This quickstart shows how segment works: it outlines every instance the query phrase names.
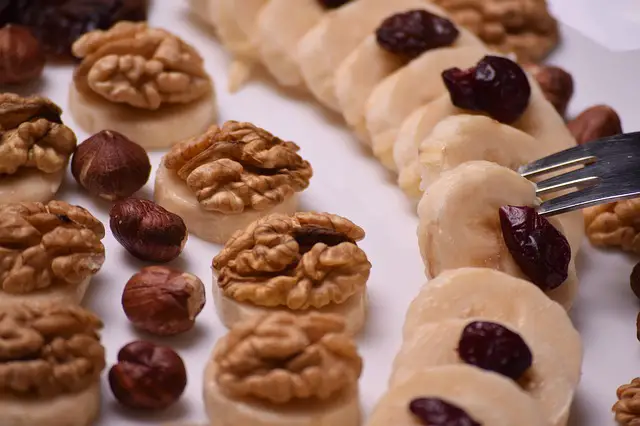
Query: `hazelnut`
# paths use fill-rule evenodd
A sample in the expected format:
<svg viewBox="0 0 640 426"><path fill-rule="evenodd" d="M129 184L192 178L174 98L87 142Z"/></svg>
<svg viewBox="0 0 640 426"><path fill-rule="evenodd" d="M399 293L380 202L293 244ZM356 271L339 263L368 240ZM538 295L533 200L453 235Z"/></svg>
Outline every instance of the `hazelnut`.
<svg viewBox="0 0 640 426"><path fill-rule="evenodd" d="M21 26L9 24L0 29L0 84L18 84L25 83L40 77L43 71L45 63L45 54L39 41L31 32L28 28Z"/></svg>
<svg viewBox="0 0 640 426"><path fill-rule="evenodd" d="M630 276L630 286L632 291L637 298L640 299L640 263L639 263L634 266L634 267Z"/></svg>
<svg viewBox="0 0 640 426"><path fill-rule="evenodd" d="M122 297L122 303L125 314L135 327L155 335L162 336L174 335L190 330L194 325L196 316L202 311L205 303L205 290L202 281L196 276L163 266L150 266L143 269L131 277L125 286Z"/></svg>
<svg viewBox="0 0 640 426"><path fill-rule="evenodd" d="M542 65L526 65L526 70L532 74L540 86L546 98L555 108L560 115L564 117L569 103L574 93L574 83L573 78L570 73L559 67Z"/></svg>
<svg viewBox="0 0 640 426"><path fill-rule="evenodd" d="M110 228L115 238L127 251L138 259L162 263L171 261L180 255L188 238L187 229L181 217L165 209L152 201L133 198L117 201L112 207L110 213Z"/></svg>
<svg viewBox="0 0 640 426"><path fill-rule="evenodd" d="M150 160L145 150L139 145L133 142L123 135L115 131L105 130L92 136L80 144L73 156L71 164L71 170L76 181L90 193L97 196L111 201L128 197L135 193L147 183L151 170Z"/></svg>
<svg viewBox="0 0 640 426"><path fill-rule="evenodd" d="M582 144L605 137L617 135L623 133L621 121L615 110L608 106L604 105L598 105L589 108L584 111L574 119L568 123L568 128L576 139L578 144Z"/></svg>
<svg viewBox="0 0 640 426"><path fill-rule="evenodd" d="M143 341L137 341L128 344L121 349L118 354L118 361L110 370L108 376L110 387L115 398L123 405L129 408L144 410L155 410L164 409L172 405L180 398L187 384L187 375L184 363L180 356L170 348Z"/></svg>

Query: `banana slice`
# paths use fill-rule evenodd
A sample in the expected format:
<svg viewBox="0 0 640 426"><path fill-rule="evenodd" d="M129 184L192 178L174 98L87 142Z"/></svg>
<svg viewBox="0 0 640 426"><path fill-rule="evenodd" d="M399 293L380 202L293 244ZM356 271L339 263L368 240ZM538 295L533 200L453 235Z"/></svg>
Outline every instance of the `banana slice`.
<svg viewBox="0 0 640 426"><path fill-rule="evenodd" d="M340 109L346 121L355 131L361 141L369 143L369 139L364 116L366 103L369 96L384 79L405 66L411 66L406 59L386 51L380 47L375 34L370 34L341 64L335 75L335 90ZM482 46L482 42L474 35L463 28L459 28L459 36L451 46L430 50L420 56L442 58L440 51L447 51L458 47L473 46ZM440 68L430 66L422 76L424 81L440 78L440 72L452 65L443 63ZM420 7L431 13L443 17L447 17L446 13L440 8L430 5ZM419 57L413 61L420 61Z"/></svg>
<svg viewBox="0 0 640 426"><path fill-rule="evenodd" d="M564 365L558 362L558 358L564 354L548 343L546 337L550 330L529 327L523 330L491 320L520 335L527 344L533 355L533 363L522 379L518 381L520 387L538 402L544 415L552 426L564 426L567 422L575 390L578 382L565 371ZM451 319L438 322L425 324L416 329L411 338L405 341L394 361L393 373L389 383L390 389L426 369L449 365L467 365L458 355L457 350L462 333L466 326L473 321L489 321L482 318L471 319Z"/></svg>
<svg viewBox="0 0 640 426"><path fill-rule="evenodd" d="M398 12L423 7L432 3L427 0L358 0L350 3L325 15L304 37L298 44L296 58L304 80L310 90L320 103L332 110L339 111L339 106L335 91L335 71L342 62L366 37L373 33L378 25L387 17Z"/></svg>
<svg viewBox="0 0 640 426"><path fill-rule="evenodd" d="M14 174L0 178L0 203L13 203L29 201L40 202L50 201L58 191L63 181L65 174L65 168L61 170L53 173L45 173L35 169L23 169Z"/></svg>
<svg viewBox="0 0 640 426"><path fill-rule="evenodd" d="M490 161L516 171L520 166L555 152L556 148L543 143L524 132L482 115L461 114L445 118L434 126L432 131L420 144L420 155L417 161L413 158L403 160L412 164L402 169L399 178L400 186L410 195L419 198L421 194L417 184L422 180L421 187L425 189L439 178L442 173L468 161L481 160ZM584 238L583 211L576 211L562 215L568 239L575 254L579 251Z"/></svg>
<svg viewBox="0 0 640 426"><path fill-rule="evenodd" d="M485 161L466 162L443 175L431 185L421 200L418 207L419 223L418 232L419 244L428 277L435 277L444 271L464 267L486 267L502 271L519 278L526 278L505 245L500 226L499 208L506 205L525 206L535 206L538 202L533 184L510 169ZM548 292L550 297L570 309L576 294L578 283L572 254L568 279L557 288ZM560 231L564 234L566 218L553 217L548 220Z"/></svg>
<svg viewBox="0 0 640 426"><path fill-rule="evenodd" d="M263 64L281 86L296 88L303 88L304 84L300 70L294 58L298 41L325 15L326 11L318 0L271 0L262 8L258 18L257 26L260 58Z"/></svg>
<svg viewBox="0 0 640 426"><path fill-rule="evenodd" d="M571 383L576 383L580 380L582 360L582 347L580 335L571 322L565 310L555 302L551 300L537 287L528 282L488 268L462 268L444 272L423 286L418 295L412 302L407 312L403 329L404 340L410 340L415 336L422 325L429 323L437 324L448 319L466 319L478 317L508 325L526 336L532 336L543 333L545 342L559 354L555 362L563 365L563 369Z"/></svg>
<svg viewBox="0 0 640 426"><path fill-rule="evenodd" d="M376 406L366 426L416 426L425 424L410 412L409 403L416 398L438 398L463 410L476 422L485 426L549 426L535 401L523 391L511 380L494 373L483 371L474 367L459 365L452 365L420 371L416 373L406 381L391 388Z"/></svg>
<svg viewBox="0 0 640 426"><path fill-rule="evenodd" d="M371 139L374 153L379 160L390 170L397 170L393 157L393 148L400 128L404 120L416 109L436 99L447 91L440 75L445 69L455 66L464 68L473 66L488 53L488 49L480 45L468 45L454 48L446 48L426 53L403 68L387 78L374 89L366 102L365 115L366 127Z"/></svg>

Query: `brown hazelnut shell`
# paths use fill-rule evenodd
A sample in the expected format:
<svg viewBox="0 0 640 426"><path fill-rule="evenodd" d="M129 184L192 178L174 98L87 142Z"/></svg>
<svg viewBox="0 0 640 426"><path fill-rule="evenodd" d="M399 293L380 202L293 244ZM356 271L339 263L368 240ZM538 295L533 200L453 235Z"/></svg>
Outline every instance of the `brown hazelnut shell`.
<svg viewBox="0 0 640 426"><path fill-rule="evenodd" d="M0 29L0 84L22 84L36 79L40 77L43 71L46 60L45 54L40 42L31 32L27 27L17 25L9 24Z"/></svg>

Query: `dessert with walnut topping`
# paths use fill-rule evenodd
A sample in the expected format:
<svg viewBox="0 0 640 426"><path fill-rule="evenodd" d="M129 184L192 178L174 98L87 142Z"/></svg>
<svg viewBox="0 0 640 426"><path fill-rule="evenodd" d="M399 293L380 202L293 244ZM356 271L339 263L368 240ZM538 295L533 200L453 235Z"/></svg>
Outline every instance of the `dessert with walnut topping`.
<svg viewBox="0 0 640 426"><path fill-rule="evenodd" d="M256 426L319 426L323 425L348 426L360 425L360 411L358 393L358 382L362 369L362 360L353 341L344 333L345 324L339 316L315 313L302 316L281 312L261 315L237 324L228 335L219 340L205 371L204 384L204 399L211 426L251 425Z"/></svg>
<svg viewBox="0 0 640 426"><path fill-rule="evenodd" d="M48 201L56 194L62 182L69 159L76 147L76 136L61 120L61 109L48 99L36 96L25 98L15 94L3 93L0 97L0 204L27 201Z"/></svg>
<svg viewBox="0 0 640 426"><path fill-rule="evenodd" d="M213 260L214 283L213 290L216 307L222 322L229 328L240 321L274 311L284 311L300 315L313 311L338 314L345 318L347 334L355 334L361 329L365 321L367 304L366 285L370 273L371 265L365 253L356 243L366 236L362 229L347 219L327 213L297 213L291 216L276 214L260 219L244 230L238 231Z"/></svg>
<svg viewBox="0 0 640 426"><path fill-rule="evenodd" d="M105 366L105 352L98 333L102 326L100 319L90 312L79 307L47 304L34 308L17 305L10 308L0 308L0 421L3 426L45 425L50 426L89 426L97 419L100 405L100 375Z"/></svg>
<svg viewBox="0 0 640 426"><path fill-rule="evenodd" d="M105 234L104 226L85 209L59 201L52 201L46 204L40 203L20 203L0 205L0 309L22 303L37 305L43 302L55 302L67 304L78 304L83 298L92 276L100 270L105 258L105 249L101 241Z"/></svg>
<svg viewBox="0 0 640 426"><path fill-rule="evenodd" d="M205 240L216 243L224 243L238 230L246 228L251 222L272 213L294 213L297 207L297 193L306 189L312 176L312 166L298 154L299 147L292 142L283 141L253 124L228 121L222 127L212 126L203 134L178 143L164 158L156 176L154 200L166 209L181 216L191 233Z"/></svg>
<svg viewBox="0 0 640 426"><path fill-rule="evenodd" d="M106 129L118 131L148 149L160 149L168 147L185 138L193 136L204 131L216 118L215 93L211 79L204 69L204 61L197 51L183 40L167 31L148 27L145 23L120 22L107 31L98 30L85 34L73 44L73 54L82 60L75 72L70 92L70 108L76 122L90 134Z"/></svg>

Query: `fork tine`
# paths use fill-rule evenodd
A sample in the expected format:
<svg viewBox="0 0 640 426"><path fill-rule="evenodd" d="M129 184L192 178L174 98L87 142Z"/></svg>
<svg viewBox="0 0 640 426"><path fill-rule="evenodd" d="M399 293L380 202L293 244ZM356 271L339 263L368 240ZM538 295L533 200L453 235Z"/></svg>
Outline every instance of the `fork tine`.
<svg viewBox="0 0 640 426"><path fill-rule="evenodd" d="M536 184L536 191L538 195L553 192L567 188L587 186L597 183L600 179L596 173L597 169L596 167L587 165L587 166L547 179Z"/></svg>
<svg viewBox="0 0 640 426"><path fill-rule="evenodd" d="M593 206L628 199L640 197L640 189L613 191L606 185L598 185L557 197L543 202L537 210L540 215L547 216L551 216L585 208Z"/></svg>
<svg viewBox="0 0 640 426"><path fill-rule="evenodd" d="M559 170L573 166L581 165L591 163L595 161L596 157L590 155L583 145L579 145L532 162L519 168L518 172L525 178L529 178Z"/></svg>

